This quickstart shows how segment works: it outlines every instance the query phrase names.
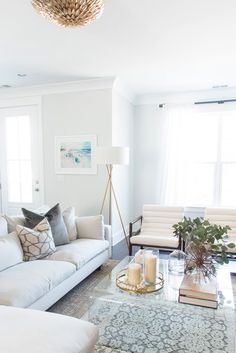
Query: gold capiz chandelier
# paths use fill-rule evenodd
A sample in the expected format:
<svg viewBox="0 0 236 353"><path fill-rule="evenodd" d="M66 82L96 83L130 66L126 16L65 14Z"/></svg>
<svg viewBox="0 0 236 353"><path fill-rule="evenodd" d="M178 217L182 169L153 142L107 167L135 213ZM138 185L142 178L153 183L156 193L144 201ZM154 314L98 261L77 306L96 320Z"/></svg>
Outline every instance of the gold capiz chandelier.
<svg viewBox="0 0 236 353"><path fill-rule="evenodd" d="M62 26L66 27L70 27L85 26L89 24L101 16L104 8L104 4L103 0L32 0L32 4L36 11L44 17L50 21Z"/></svg>

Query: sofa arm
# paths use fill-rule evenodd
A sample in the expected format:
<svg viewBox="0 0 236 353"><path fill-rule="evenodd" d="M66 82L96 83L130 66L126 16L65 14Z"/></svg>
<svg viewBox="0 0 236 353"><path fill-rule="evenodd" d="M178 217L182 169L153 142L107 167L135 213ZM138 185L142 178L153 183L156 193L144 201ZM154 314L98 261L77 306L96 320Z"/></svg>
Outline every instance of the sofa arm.
<svg viewBox="0 0 236 353"><path fill-rule="evenodd" d="M104 235L105 241L106 239L109 243L109 256L111 259L112 255L112 230L111 225L104 225Z"/></svg>

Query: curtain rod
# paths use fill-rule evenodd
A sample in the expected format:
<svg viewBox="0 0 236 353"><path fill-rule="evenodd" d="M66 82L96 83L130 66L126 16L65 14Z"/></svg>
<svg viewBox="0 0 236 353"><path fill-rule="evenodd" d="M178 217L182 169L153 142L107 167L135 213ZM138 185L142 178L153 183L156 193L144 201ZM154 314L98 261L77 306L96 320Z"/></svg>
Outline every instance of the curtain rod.
<svg viewBox="0 0 236 353"><path fill-rule="evenodd" d="M207 101L203 101L193 102L192 104L196 105L213 104L222 104L227 103L236 102L236 99L219 99L221 100ZM163 108L167 105L169 104L167 103L160 103L159 105L158 103L158 108ZM182 103L177 103L178 105L182 105Z"/></svg>
<svg viewBox="0 0 236 353"><path fill-rule="evenodd" d="M194 102L195 105L210 104L221 104L233 102L236 102L236 99L225 99L227 100L222 100L210 101Z"/></svg>

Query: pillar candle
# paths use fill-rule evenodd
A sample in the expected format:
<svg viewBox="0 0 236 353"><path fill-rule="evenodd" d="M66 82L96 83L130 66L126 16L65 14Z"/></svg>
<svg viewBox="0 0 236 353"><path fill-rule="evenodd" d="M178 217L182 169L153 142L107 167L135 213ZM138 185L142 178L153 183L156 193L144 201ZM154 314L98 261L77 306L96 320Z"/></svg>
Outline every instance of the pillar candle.
<svg viewBox="0 0 236 353"><path fill-rule="evenodd" d="M156 279L156 268L157 260L156 256L151 254L146 254L144 260L144 277L146 282L151 283L155 283Z"/></svg>
<svg viewBox="0 0 236 353"><path fill-rule="evenodd" d="M138 285L141 281L141 265L136 263L133 263L128 266L128 282L130 285L134 285L134 286Z"/></svg>

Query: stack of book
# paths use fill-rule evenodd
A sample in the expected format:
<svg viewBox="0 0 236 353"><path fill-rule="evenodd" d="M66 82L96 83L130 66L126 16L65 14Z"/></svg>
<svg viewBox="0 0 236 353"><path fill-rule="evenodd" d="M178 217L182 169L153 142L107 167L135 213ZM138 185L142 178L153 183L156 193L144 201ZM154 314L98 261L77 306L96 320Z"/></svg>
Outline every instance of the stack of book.
<svg viewBox="0 0 236 353"><path fill-rule="evenodd" d="M217 285L216 278L207 279L209 278L202 278L199 282L199 278L197 278L193 275L185 275L181 284L179 291L179 302L189 304L195 305L217 309L218 305L217 297L218 299L217 289Z"/></svg>

